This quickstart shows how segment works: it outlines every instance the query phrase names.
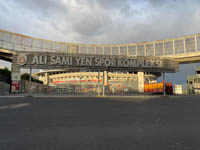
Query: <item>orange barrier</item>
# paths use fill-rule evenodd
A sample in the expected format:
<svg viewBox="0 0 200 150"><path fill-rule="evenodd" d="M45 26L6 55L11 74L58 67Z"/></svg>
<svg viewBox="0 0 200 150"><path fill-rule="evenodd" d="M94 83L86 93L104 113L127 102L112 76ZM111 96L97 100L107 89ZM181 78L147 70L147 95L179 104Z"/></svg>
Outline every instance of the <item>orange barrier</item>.
<svg viewBox="0 0 200 150"><path fill-rule="evenodd" d="M144 92L147 93L162 93L164 89L164 85L162 81L161 83L145 83L144 86ZM168 94L172 94L173 92L172 86L173 87L172 83L165 83L165 87L167 95Z"/></svg>

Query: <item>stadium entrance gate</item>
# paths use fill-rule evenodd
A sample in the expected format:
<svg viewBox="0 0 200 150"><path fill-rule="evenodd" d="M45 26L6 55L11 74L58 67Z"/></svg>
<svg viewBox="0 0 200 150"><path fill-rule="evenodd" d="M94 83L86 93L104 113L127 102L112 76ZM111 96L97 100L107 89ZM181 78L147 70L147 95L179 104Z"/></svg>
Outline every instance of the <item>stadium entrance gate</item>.
<svg viewBox="0 0 200 150"><path fill-rule="evenodd" d="M100 95L100 93L105 94L109 87L108 80L107 72L113 71L128 72L126 71L147 72L175 72L178 68L178 62L170 58L154 57L146 57L142 56L132 57L119 56L87 55L82 55L63 53L64 54L58 53L42 53L36 52L32 53L24 52L18 52L13 56L12 65L12 86L16 93L20 91L15 87L20 87L20 69L23 68L30 69L30 74L32 74L32 69L47 69L45 70L52 69L75 70L79 71L84 70L94 71L98 72L98 84L94 86L81 85L77 86L71 87L69 85L64 88L55 88L52 90L50 86L44 87L47 89L46 92L53 93L69 93L71 90L71 93L87 93L96 94ZM139 92L144 92L144 74L140 73L138 77L138 88ZM103 78L101 83L100 81L100 75L101 71L103 74ZM31 82L30 82L29 86L31 90Z"/></svg>

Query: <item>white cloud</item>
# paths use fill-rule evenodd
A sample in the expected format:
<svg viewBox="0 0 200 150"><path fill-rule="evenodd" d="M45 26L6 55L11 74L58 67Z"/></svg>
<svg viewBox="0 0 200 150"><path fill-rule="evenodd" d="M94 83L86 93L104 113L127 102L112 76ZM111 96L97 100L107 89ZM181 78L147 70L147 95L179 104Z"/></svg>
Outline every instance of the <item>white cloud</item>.
<svg viewBox="0 0 200 150"><path fill-rule="evenodd" d="M10 31L26 34L36 37L45 38L52 40L83 43L124 43L145 41L169 38L176 36L180 36L188 34L192 34L200 31L198 27L200 24L198 17L200 4L194 0L183 0L180 6L180 0L166 0L162 1L156 0L145 0L141 1L137 0L123 0L125 1L117 0L113 1L101 0L50 0L43 1L37 0L22 0L17 2L13 0L8 1L10 2L2 2L0 6L4 11L0 13L0 19L3 20L0 24L0 28L6 29Z"/></svg>
<svg viewBox="0 0 200 150"><path fill-rule="evenodd" d="M200 32L200 20L199 16L200 12L200 0L22 0L18 1L14 0L10 0L6 1L0 0L0 28L14 32L25 34L36 37L59 41L83 43L123 43L138 42L156 40L176 37Z"/></svg>

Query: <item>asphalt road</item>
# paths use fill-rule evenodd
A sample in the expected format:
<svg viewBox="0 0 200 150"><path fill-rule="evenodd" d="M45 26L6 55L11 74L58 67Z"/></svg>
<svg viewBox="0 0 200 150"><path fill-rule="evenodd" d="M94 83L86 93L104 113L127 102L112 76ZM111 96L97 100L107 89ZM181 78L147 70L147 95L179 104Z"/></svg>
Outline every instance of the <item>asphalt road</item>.
<svg viewBox="0 0 200 150"><path fill-rule="evenodd" d="M15 97L11 98L5 97L0 97L0 150L200 150L200 98L196 96L191 96L189 97L159 98L136 98L130 97L126 98L122 97L113 98L75 97L58 98L54 97L50 98L46 97L41 98Z"/></svg>

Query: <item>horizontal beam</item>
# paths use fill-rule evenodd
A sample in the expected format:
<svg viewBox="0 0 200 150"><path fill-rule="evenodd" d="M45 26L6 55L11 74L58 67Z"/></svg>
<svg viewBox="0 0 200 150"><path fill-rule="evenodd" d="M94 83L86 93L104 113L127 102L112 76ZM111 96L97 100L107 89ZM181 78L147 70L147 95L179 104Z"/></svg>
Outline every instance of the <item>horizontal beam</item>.
<svg viewBox="0 0 200 150"><path fill-rule="evenodd" d="M0 55L0 59L5 61L12 62L12 58L3 56Z"/></svg>
<svg viewBox="0 0 200 150"><path fill-rule="evenodd" d="M176 58L175 60L180 64L186 64L195 63L199 63L200 61L200 56L196 56L198 57L194 57L180 58Z"/></svg>

